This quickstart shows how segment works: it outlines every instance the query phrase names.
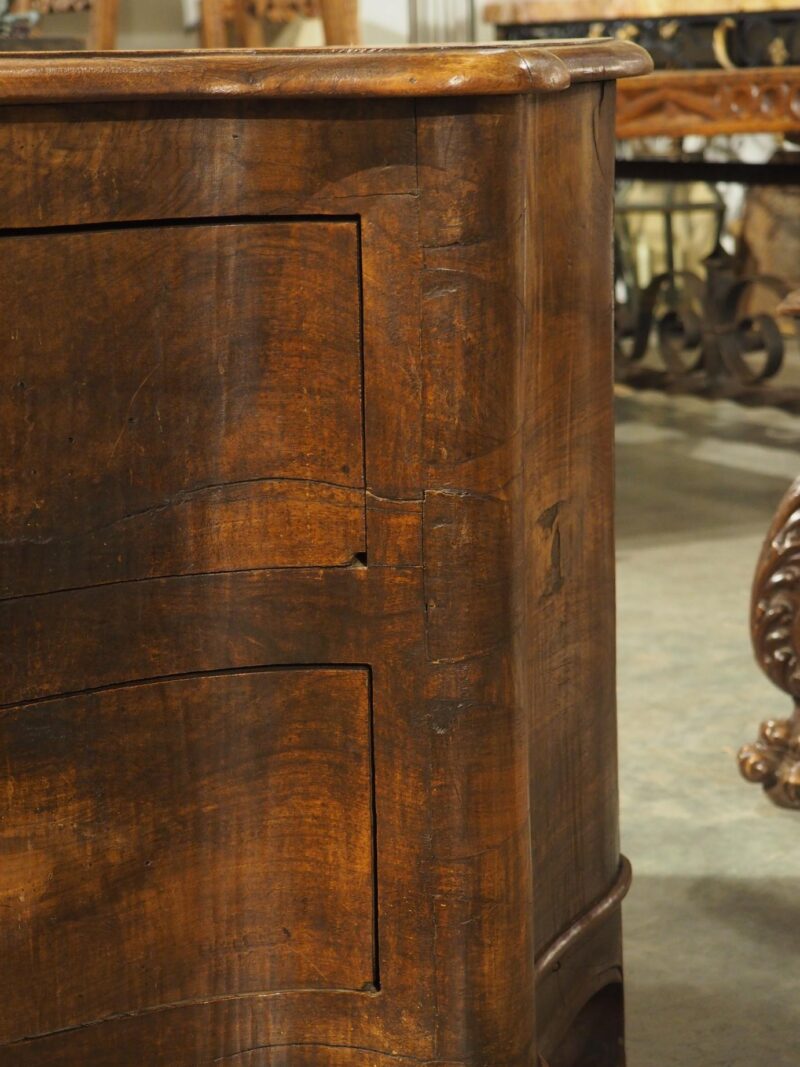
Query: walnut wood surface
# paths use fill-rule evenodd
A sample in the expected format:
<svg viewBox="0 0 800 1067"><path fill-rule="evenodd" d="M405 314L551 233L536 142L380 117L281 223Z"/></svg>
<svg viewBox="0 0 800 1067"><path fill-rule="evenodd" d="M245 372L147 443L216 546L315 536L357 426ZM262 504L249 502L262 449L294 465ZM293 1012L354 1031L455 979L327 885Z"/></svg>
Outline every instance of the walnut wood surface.
<svg viewBox="0 0 800 1067"><path fill-rule="evenodd" d="M533 360L526 367L524 403L527 455L524 529L531 560L525 595L531 635L527 645L530 706L538 708L530 774L535 785L534 810L548 811L550 832L534 834L534 867L554 873L539 889L535 925L537 950L551 941L580 909L578 902L600 898L614 881L618 870L614 618L607 605L614 603L613 540L613 413L604 356L612 342L610 322L597 311L597 292L612 288L612 264L606 236L612 225L612 207L604 188L613 175L614 95L610 86L598 95L584 85L573 92L569 108L553 107L554 100L543 101L527 181L533 209L531 241L553 251L536 261L527 299L542 300L549 313L532 316L530 342L534 351L555 352L570 348L568 381L555 360ZM563 139L582 147L581 164L573 168L564 158L543 173L535 161ZM587 698L596 727L591 745L586 745L583 724ZM568 796L579 797L583 817L562 802ZM538 669L541 662L551 664L548 672Z"/></svg>
<svg viewBox="0 0 800 1067"><path fill-rule="evenodd" d="M0 94L6 102L31 103L152 99L372 97L408 97L483 95L515 95L567 88L573 82L626 77L647 72L653 65L644 49L624 41L558 41L534 45L416 46L411 48L247 50L116 53L106 54L50 53L46 59L33 53L0 59Z"/></svg>
<svg viewBox="0 0 800 1067"><path fill-rule="evenodd" d="M0 948L0 1066L192 1067L216 1062L250 1067L501 1066L582 1067L587 1041L604 1050L600 1067L623 1063L619 905L626 883L617 841L614 682L610 310L614 92L602 43L596 78L565 91L452 99L105 101L52 104L50 86L28 83L33 104L8 101L0 134L0 244L5 298L0 402L7 443L3 460L0 746ZM391 81L396 61L368 53L351 62L384 65ZM580 46L575 68L588 79L592 46ZM162 70L164 95L179 66L177 56ZM473 53L490 74L501 52Z"/></svg>
<svg viewBox="0 0 800 1067"><path fill-rule="evenodd" d="M20 323L0 372L0 416L8 427L0 446L0 518L5 534L0 550L0 597L163 575L258 567L346 564L366 548L357 226L355 221L305 223L208 221L179 225L126 226L16 235L5 240L0 279L8 303L19 308L46 308L55 285L69 291L75 307L59 330L45 330L33 314ZM313 323L302 300L286 301L286 292L297 292L319 307ZM17 478L14 460L26 456L26 479ZM172 336L164 345L165 318Z"/></svg>
<svg viewBox="0 0 800 1067"><path fill-rule="evenodd" d="M374 986L369 691L367 669L258 671L167 680L24 704L3 716L2 764L25 768L4 811L2 842L24 836L30 846L4 859L0 901L7 915L0 931L4 969L20 975L35 958L39 978L34 989L24 982L4 987L0 1027L5 1042L87 1023L87 1003L94 1018L153 1011L165 1004L209 999L231 993L229 974L235 973L237 993L292 989L360 989ZM103 945L103 952L87 953L90 944Z"/></svg>

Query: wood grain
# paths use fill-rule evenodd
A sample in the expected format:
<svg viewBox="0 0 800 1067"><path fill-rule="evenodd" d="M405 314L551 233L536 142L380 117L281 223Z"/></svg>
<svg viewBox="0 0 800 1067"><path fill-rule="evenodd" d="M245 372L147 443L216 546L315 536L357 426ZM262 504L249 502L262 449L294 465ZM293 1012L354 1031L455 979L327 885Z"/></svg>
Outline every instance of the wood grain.
<svg viewBox="0 0 800 1067"><path fill-rule="evenodd" d="M107 690L5 711L0 719L0 764L14 768L0 810L0 905L3 909L0 1042L11 1042L165 1004L203 1000L230 992L230 975L235 972L238 994L296 988L372 988L374 984L369 678L367 671L320 669L203 676ZM29 846L20 853L17 842L23 834ZM36 972L36 983L19 979Z"/></svg>
<svg viewBox="0 0 800 1067"><path fill-rule="evenodd" d="M395 629L408 628L408 639L421 640L412 623L423 599L419 569L355 568L271 570L147 580L9 600L0 603L0 627L9 640L0 645L4 704L14 704L53 695L103 687L127 681L266 664L370 662L370 640L384 613L392 615L385 641L396 639ZM343 631L338 622L343 617L349 622Z"/></svg>
<svg viewBox="0 0 800 1067"><path fill-rule="evenodd" d="M347 198L416 192L416 154L413 105L408 101L359 102L322 100L306 103L283 101L212 103L197 105L158 101L130 106L111 104L69 108L69 123L60 109L48 107L4 108L5 122L0 125L0 176L7 191L0 205L0 229L176 219L213 220L229 216L347 215ZM86 123L93 133L87 144Z"/></svg>
<svg viewBox="0 0 800 1067"><path fill-rule="evenodd" d="M517 557L513 547L520 457L517 408L519 366L524 356L524 306L520 286L525 260L525 155L516 149L528 136L524 98L509 100L465 100L446 107L434 100L419 108L421 234L424 250L422 319L425 384L424 450L427 480L423 511L427 652L431 666L428 684L433 780L432 822L437 910L437 971L441 993L440 1010L450 1022L442 1034L441 1059L459 1063L487 1061L517 1067L530 1064L536 1042L533 963L531 832L527 753L529 745L527 709L522 699L518 648Z"/></svg>
<svg viewBox="0 0 800 1067"><path fill-rule="evenodd" d="M569 42L550 46L108 57L0 64L5 105L0 145L3 316L0 412L7 430L2 458L0 648L4 903L0 939L14 958L0 1040L1 1067L188 1067L216 1063L255 1067L530 1066L541 1055L559 1067L581 1067L587 1037L610 1049L600 1067L618 1067L622 1024L613 703L613 552L610 505L612 93L604 81L647 65L634 47Z"/></svg>
<svg viewBox="0 0 800 1067"><path fill-rule="evenodd" d="M587 899L597 899L614 883L618 867L615 702L615 648L613 540L613 422L611 372L607 359L611 338L607 299L611 284L611 202L603 189L613 170L613 88L609 86L578 87L558 115L543 98L537 105L535 158L568 138L579 164L557 164L544 175L530 164L527 181L538 193L531 219L531 242L554 250L539 260L529 279L531 304L543 310L530 324L529 343L533 351L552 355L528 363L523 388L525 419L525 524L528 562L529 701L535 712L536 743L531 746L531 775L544 825L534 836L534 868L550 872L536 899L536 942L539 949L583 909ZM578 247L593 267L588 274L574 251ZM590 740L585 730L586 718L594 724Z"/></svg>
<svg viewBox="0 0 800 1067"><path fill-rule="evenodd" d="M599 40L595 42L557 41L542 45L418 46L407 48L188 51L169 53L53 53L45 61L34 53L0 60L0 83L6 102L29 103L126 100L357 97L419 98L437 96L514 95L565 89L574 81L633 76L653 69L647 52L630 42Z"/></svg>
<svg viewBox="0 0 800 1067"><path fill-rule="evenodd" d="M7 308L0 374L0 415L7 429L0 452L0 519L4 532L0 553L0 596L13 596L155 576L271 566L344 565L366 549L364 512L358 239L355 223L249 223L43 231L4 239L0 280ZM70 310L61 327L53 329L29 310L48 306L54 286L69 292Z"/></svg>

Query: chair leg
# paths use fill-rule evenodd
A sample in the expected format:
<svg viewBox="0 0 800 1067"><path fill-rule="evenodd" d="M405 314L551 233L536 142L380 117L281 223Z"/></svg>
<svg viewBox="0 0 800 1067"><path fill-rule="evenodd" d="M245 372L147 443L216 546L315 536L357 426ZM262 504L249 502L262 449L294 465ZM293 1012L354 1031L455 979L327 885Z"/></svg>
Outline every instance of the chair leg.
<svg viewBox="0 0 800 1067"><path fill-rule="evenodd" d="M243 0L237 0L235 16L238 40L244 46L250 48L264 47L265 41L262 20L250 10L251 6Z"/></svg>
<svg viewBox="0 0 800 1067"><path fill-rule="evenodd" d="M118 6L120 0L97 0L91 10L87 46L90 51L97 51L114 50L117 46Z"/></svg>
<svg viewBox="0 0 800 1067"><path fill-rule="evenodd" d="M201 0L200 42L202 48L211 49L223 49L228 47L228 38L225 17L225 7L224 0Z"/></svg>
<svg viewBox="0 0 800 1067"><path fill-rule="evenodd" d="M354 45L359 44L361 39L359 25L358 0L321 0L322 17L325 33L325 42L329 45Z"/></svg>

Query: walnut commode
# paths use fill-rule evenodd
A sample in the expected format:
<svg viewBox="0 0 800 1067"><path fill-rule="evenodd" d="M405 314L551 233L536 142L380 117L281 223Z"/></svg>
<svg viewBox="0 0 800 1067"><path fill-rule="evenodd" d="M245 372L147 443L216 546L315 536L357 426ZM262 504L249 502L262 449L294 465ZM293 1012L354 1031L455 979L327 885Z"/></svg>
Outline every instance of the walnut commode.
<svg viewBox="0 0 800 1067"><path fill-rule="evenodd" d="M4 1067L414 1067L616 1066L623 1063L619 903L629 880L617 837L612 489L611 234L615 78L649 69L636 45L604 42L442 49L29 56L0 61L0 290L4 296L0 374L0 646L3 708L0 717L0 1064Z"/></svg>

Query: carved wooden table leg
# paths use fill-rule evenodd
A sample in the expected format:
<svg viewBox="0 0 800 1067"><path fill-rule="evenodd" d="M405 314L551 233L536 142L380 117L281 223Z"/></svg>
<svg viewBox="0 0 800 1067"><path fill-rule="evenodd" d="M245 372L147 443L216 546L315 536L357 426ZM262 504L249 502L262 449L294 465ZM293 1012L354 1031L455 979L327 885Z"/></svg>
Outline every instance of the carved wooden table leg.
<svg viewBox="0 0 800 1067"><path fill-rule="evenodd" d="M782 500L765 541L755 574L751 606L751 635L757 661L770 679L793 698L795 705L793 716L787 719L767 721L761 724L758 740L742 747L738 755L740 771L747 780L761 784L772 800L781 806L800 810L800 477ZM782 313L800 316L800 289L789 295L778 310Z"/></svg>

